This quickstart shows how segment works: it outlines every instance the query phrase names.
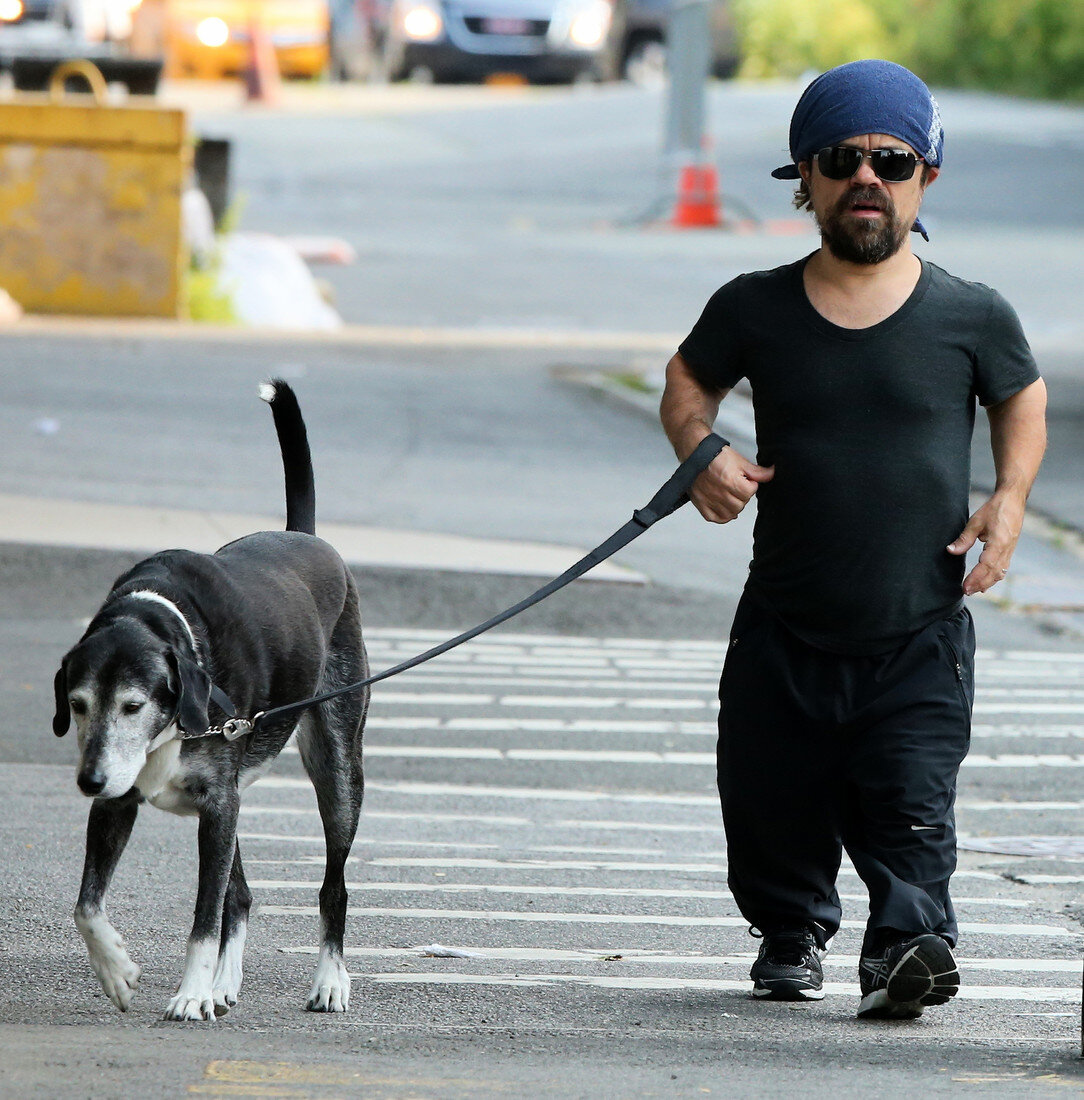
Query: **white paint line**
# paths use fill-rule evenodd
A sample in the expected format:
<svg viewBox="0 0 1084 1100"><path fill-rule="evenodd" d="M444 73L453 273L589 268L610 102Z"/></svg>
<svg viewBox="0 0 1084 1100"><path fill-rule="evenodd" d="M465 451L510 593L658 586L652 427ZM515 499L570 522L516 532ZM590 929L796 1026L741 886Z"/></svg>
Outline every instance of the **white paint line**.
<svg viewBox="0 0 1084 1100"><path fill-rule="evenodd" d="M498 749L484 748L468 748L433 746L403 746L369 745L364 750L367 757L447 759L504 760L508 754Z"/></svg>
<svg viewBox="0 0 1084 1100"><path fill-rule="evenodd" d="M651 693L656 692L689 692L715 703L716 681L694 681L690 680L657 682L651 680L633 681L617 676L591 679L577 676L568 668L559 676L533 676L528 669L502 671L494 670L492 674L480 674L466 667L443 670L433 666L425 666L427 671L421 672L411 670L403 674L403 684L436 686L474 687L495 686L499 688L527 688L539 690L556 690ZM381 698L379 686L374 693L374 700ZM388 666L398 662L387 660Z"/></svg>
<svg viewBox="0 0 1084 1100"><path fill-rule="evenodd" d="M364 750L369 757L496 760L570 763L698 766L713 769L717 766L715 752L695 752L630 750L514 749L505 750L479 747L370 745ZM1084 755L1056 754L1012 754L994 755L972 754L965 758L961 768L1084 768ZM297 747L289 744L282 750L285 755L297 755Z"/></svg>
<svg viewBox="0 0 1084 1100"><path fill-rule="evenodd" d="M399 840L380 839L362 836L356 836L353 844L372 848L387 847L438 849L456 849L486 851L498 851L502 847L497 844L431 841L413 839ZM294 833L247 833L237 832L237 839L254 842L263 841L279 843L299 843L325 845L325 838L321 835L301 835Z"/></svg>
<svg viewBox="0 0 1084 1100"><path fill-rule="evenodd" d="M677 914L620 914L511 911L362 907L350 906L349 913L353 918L376 917L434 921L504 921L515 923L601 924L679 927L727 927L748 928L748 922L741 916L689 916ZM1044 938L1078 937L1082 935L1065 927L1037 924L1002 924L990 922L959 922L960 934L977 935L999 935ZM318 916L319 910L314 906L272 905L260 906L260 916ZM844 920L840 923L843 929L865 929L865 921Z"/></svg>
<svg viewBox="0 0 1084 1100"><path fill-rule="evenodd" d="M467 814L411 813L363 809L363 821L377 820L416 822L434 824L482 824L486 826L523 827L537 828L537 823L528 818L503 815L471 815ZM272 805L242 805L239 812L243 815L262 816L273 816L280 815L320 817L317 807L280 807Z"/></svg>
<svg viewBox="0 0 1084 1100"><path fill-rule="evenodd" d="M709 900L732 901L729 890L701 890L630 888L574 887L464 883L439 883L373 882L347 882L347 889L353 892L373 892L453 894L467 894L471 893L566 897L608 897L680 900ZM300 890L318 892L322 882L314 880L277 879L249 880L248 886L254 890ZM953 901L957 908L975 906L1026 909L1032 908L1031 901L996 898L972 898L953 895ZM868 895L842 894L841 901L868 904Z"/></svg>
<svg viewBox="0 0 1084 1100"><path fill-rule="evenodd" d="M979 738L1040 738L1059 739L1084 738L1084 725L1065 725L1061 724L1039 725L1006 725L974 724L972 728L972 739Z"/></svg>
<svg viewBox="0 0 1084 1100"><path fill-rule="evenodd" d="M511 749L502 753L508 760L522 760L545 762L638 764L668 764L716 767L716 753L682 752L572 750Z"/></svg>
<svg viewBox="0 0 1084 1100"><path fill-rule="evenodd" d="M458 949L482 960L536 962L614 962L668 966L749 966L756 957L756 952L721 955L688 954L678 955L639 949L606 949L584 950L520 947L486 947L456 945ZM978 971L990 972L1079 974L1081 967L1079 959L958 958L957 963L963 972ZM348 958L418 958L421 948L372 948L346 946L343 953ZM824 967L857 968L859 956L829 954L823 960ZM308 944L280 948L285 954L314 955L321 949Z"/></svg>
<svg viewBox="0 0 1084 1100"><path fill-rule="evenodd" d="M381 691L379 697L381 705L432 705L449 706L472 705L482 706L493 705L496 697L488 694L443 693L439 692L423 693Z"/></svg>
<svg viewBox="0 0 1084 1100"><path fill-rule="evenodd" d="M324 858L323 853L287 858L262 858L246 857L245 862L248 866L285 867L302 866L306 867L323 866ZM972 870L957 870L953 876L954 883L964 879L1002 884L1006 881L1003 876L993 872ZM351 864L360 864L370 868L377 862L366 855L354 855L348 858ZM845 863L837 874L840 879L858 879L858 873ZM249 834L247 840L277 842L283 838L276 835L263 835ZM534 860L522 869L503 862L498 866L514 870L538 870L541 861ZM315 846L323 847L323 837L312 836L298 839L305 840ZM568 861L551 861L551 869L559 870L569 866ZM454 868L460 866L460 861L446 860L439 865ZM384 866L396 866L395 860L385 859L380 864ZM725 871L725 864L716 864L720 877ZM657 864L647 864L645 869L650 870ZM239 839L246 839L246 834L240 834ZM572 865L571 870L582 869Z"/></svg>
<svg viewBox="0 0 1084 1100"><path fill-rule="evenodd" d="M724 980L688 978L585 976L548 974L522 975L412 974L364 974L351 971L351 978L382 984L509 986L536 987L551 985L577 985L618 990L690 990L721 992L749 992L749 980ZM1076 1003L1080 997L1080 988L988 986L960 987L959 1000L990 1001L1015 1001L1031 1003ZM859 997L860 991L858 984L825 982L823 989L828 996Z"/></svg>
<svg viewBox="0 0 1084 1100"><path fill-rule="evenodd" d="M370 866L421 867L446 867L464 869L496 868L522 870L583 870L617 872L716 874L725 875L727 866L719 861L687 862L682 863L617 860L492 859L462 859L431 857L375 857L364 861Z"/></svg>
<svg viewBox="0 0 1084 1100"><path fill-rule="evenodd" d="M956 805L957 810L967 812L1003 811L1007 813L1028 812L1046 812L1067 811L1076 812L1084 809L1084 802L1061 802L1023 801L1019 802L995 800L958 799Z"/></svg>
<svg viewBox="0 0 1084 1100"><path fill-rule="evenodd" d="M970 755L964 759L962 767L1011 768L1017 769L1041 767L1066 768L1084 767L1084 755L1054 754L1025 755L1021 754L1005 754L1001 755Z"/></svg>
<svg viewBox="0 0 1084 1100"><path fill-rule="evenodd" d="M1013 661L1036 662L1042 664L1051 663L1084 664L1084 653L1079 653L1048 651L1023 651L1015 650L1001 652L1000 659Z"/></svg>
<svg viewBox="0 0 1084 1100"><path fill-rule="evenodd" d="M976 702L974 708L974 714L1010 714L1014 715L1031 714L1084 714L1084 703L1027 703L1023 702L995 703Z"/></svg>
<svg viewBox="0 0 1084 1100"><path fill-rule="evenodd" d="M1025 884L1042 885L1071 885L1084 884L1084 876L1076 875L1066 875L1021 873L1013 875L1014 880Z"/></svg>
<svg viewBox="0 0 1084 1100"><path fill-rule="evenodd" d="M365 789L412 797L434 797L449 796L457 799L470 797L552 801L599 802L718 807L718 797L714 795L690 793L669 794L663 793L615 792L570 789L501 787L489 785L438 783L415 781L403 781L391 782L367 779ZM284 789L298 788L311 790L311 782L306 779L278 776L265 776L258 781L258 787L265 789L279 788Z"/></svg>

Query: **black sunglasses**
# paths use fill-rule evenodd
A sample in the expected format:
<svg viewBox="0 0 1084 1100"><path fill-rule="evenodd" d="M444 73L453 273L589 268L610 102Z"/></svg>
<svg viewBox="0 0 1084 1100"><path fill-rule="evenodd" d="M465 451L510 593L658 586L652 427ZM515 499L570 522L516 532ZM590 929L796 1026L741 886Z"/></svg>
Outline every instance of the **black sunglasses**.
<svg viewBox="0 0 1084 1100"><path fill-rule="evenodd" d="M920 158L911 152L889 148L880 148L868 152L855 146L838 145L820 149L815 155L820 173L828 179L837 180L848 179L857 173L867 157L873 171L882 181L894 183L903 182L912 178Z"/></svg>

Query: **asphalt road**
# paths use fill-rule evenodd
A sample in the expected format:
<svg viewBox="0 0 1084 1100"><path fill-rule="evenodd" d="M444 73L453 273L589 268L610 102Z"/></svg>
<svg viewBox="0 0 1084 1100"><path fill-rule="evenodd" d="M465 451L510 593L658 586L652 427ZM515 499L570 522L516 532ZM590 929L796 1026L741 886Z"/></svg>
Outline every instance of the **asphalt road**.
<svg viewBox="0 0 1084 1100"><path fill-rule="evenodd" d="M1076 1085L1079 1002L1079 781L1084 642L1038 617L975 604L984 648L973 754L961 790L960 825L965 847L958 881L966 994L913 1027L868 1028L853 1020L861 887L844 873L848 923L831 957L828 999L802 1011L750 1001L746 976L755 948L729 898L713 783L712 704L721 648L747 548L742 529L685 535L675 516L628 550L649 584L582 582L487 639L377 690L367 741L368 811L350 868L353 1007L346 1019L317 1019L301 1011L315 933L319 847L311 793L292 754L246 798L242 840L257 899L241 1005L217 1025L184 1028L159 1021L182 961L195 875L194 824L146 809L116 881L109 910L146 972L136 1003L121 1017L98 990L71 920L86 803L73 786L73 744L48 732L55 664L130 554L0 545L0 771L9 792L0 830L10 856L0 872L3 924L0 1042L7 1095L512 1096L758 1095L798 1087L810 1095L945 1092L980 1086L1007 1095ZM311 344L291 351L316 457L321 512L352 523L385 519L477 534L526 533L586 547L623 521L673 465L648 421L557 380L530 359L518 367L445 356L438 367L411 353L352 354ZM150 508L278 509L279 477L266 410L251 396L271 357L266 346L84 339L11 339L0 379L5 394L0 489L77 501L121 499ZM535 578L373 568L358 573L375 665L383 666L475 622L534 588ZM416 949L439 944L468 958L427 958ZM357 477L382 455L385 480ZM34 431L43 414L58 421L51 435Z"/></svg>
<svg viewBox="0 0 1084 1100"><path fill-rule="evenodd" d="M109 910L145 971L137 1002L121 1017L98 990L71 920L87 803L73 786L73 745L50 735L51 681L57 662L130 554L92 550L93 533L72 527L66 548L19 545L0 517L0 834L9 857L0 864L0 1096L699 1096L954 1094L972 1090L1011 1096L1080 1089L1080 819L1084 640L1049 601L1033 613L979 600L980 682L972 751L960 785L963 995L914 1025L861 1026L854 1020L857 923L847 924L829 960L829 996L818 1006L761 1005L748 998L746 976L755 948L725 891L725 859L713 787L712 703L722 644L748 555L749 521L713 531L681 512L621 555L647 584L582 582L485 640L377 690L368 735L368 805L350 869L352 1013L320 1019L302 1012L315 938L319 848L312 796L291 753L246 797L242 842L257 897L241 1004L216 1025L189 1027L159 1021L181 967L196 873L194 824L146 809L118 876ZM683 330L727 271L792 257L812 242L763 233L686 237L621 221L651 203L657 154L648 98L626 89L455 100L411 91L407 107L206 113L205 120L235 135L248 224L283 232L337 232L359 246L359 264L332 273L347 320L384 329L338 342L75 333L7 336L0 368L0 493L85 504L257 513L274 523L282 507L273 435L255 384L274 373L294 380L310 423L322 520L459 535L593 546L642 504L674 464L658 431L641 415L569 385L552 367L640 366L666 357L660 334ZM1019 303L1053 379L1074 393L1080 195L1066 186L1056 225L1008 170L974 200L991 148L1009 163L1020 148L1052 172L1081 155L1079 111L946 96L957 120L959 183L930 217L937 244ZM357 572L376 666L474 623L535 587L535 578L389 566ZM762 161L777 155L792 89L718 89L713 104L722 134L735 134L733 178L760 201ZM1080 584L1079 558L1030 534L1020 551L1021 572ZM1067 412L1061 445L1050 456L1052 515L1075 500L1078 435ZM845 868L847 921L861 922L861 887ZM773 191L759 215L785 219L787 198ZM602 331L624 339L589 350L581 335ZM418 950L437 944L467 957L429 957ZM475 337L440 342L432 325Z"/></svg>

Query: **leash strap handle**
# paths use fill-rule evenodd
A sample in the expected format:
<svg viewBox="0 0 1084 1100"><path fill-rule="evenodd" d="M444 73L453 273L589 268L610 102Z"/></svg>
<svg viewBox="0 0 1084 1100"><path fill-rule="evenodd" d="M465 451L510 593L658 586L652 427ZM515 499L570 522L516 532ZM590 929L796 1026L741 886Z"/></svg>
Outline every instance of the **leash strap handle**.
<svg viewBox="0 0 1084 1100"><path fill-rule="evenodd" d="M666 517L689 501L688 491L697 478L730 442L713 432L702 440L690 455L679 467L645 507L634 512L633 518L646 529L658 520Z"/></svg>
<svg viewBox="0 0 1084 1100"><path fill-rule="evenodd" d="M696 479L729 443L717 434L709 434L693 451L644 508L637 510L626 524L583 558L558 577L552 580L521 601L471 629L393 667L350 685L308 699L259 712L252 720L252 731L257 731L270 720L283 717L336 697L354 692L415 667L472 639L540 602L610 557L641 534L657 521L671 514L688 501L688 491Z"/></svg>

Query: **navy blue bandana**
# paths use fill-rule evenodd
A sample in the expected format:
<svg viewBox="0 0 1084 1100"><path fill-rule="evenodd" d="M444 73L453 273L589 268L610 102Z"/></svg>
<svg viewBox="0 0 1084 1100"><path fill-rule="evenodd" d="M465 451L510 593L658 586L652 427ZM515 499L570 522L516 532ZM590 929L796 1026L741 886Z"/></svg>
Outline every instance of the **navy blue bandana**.
<svg viewBox="0 0 1084 1100"><path fill-rule="evenodd" d="M862 60L836 67L816 78L804 91L792 116L789 141L792 163L776 169L772 174L777 179L799 180L798 162L809 161L818 150L849 138L876 133L891 135L907 143L929 166L938 167L942 164L944 136L938 105L926 84L903 66L884 60ZM920 223L916 220L914 230L927 237Z"/></svg>

